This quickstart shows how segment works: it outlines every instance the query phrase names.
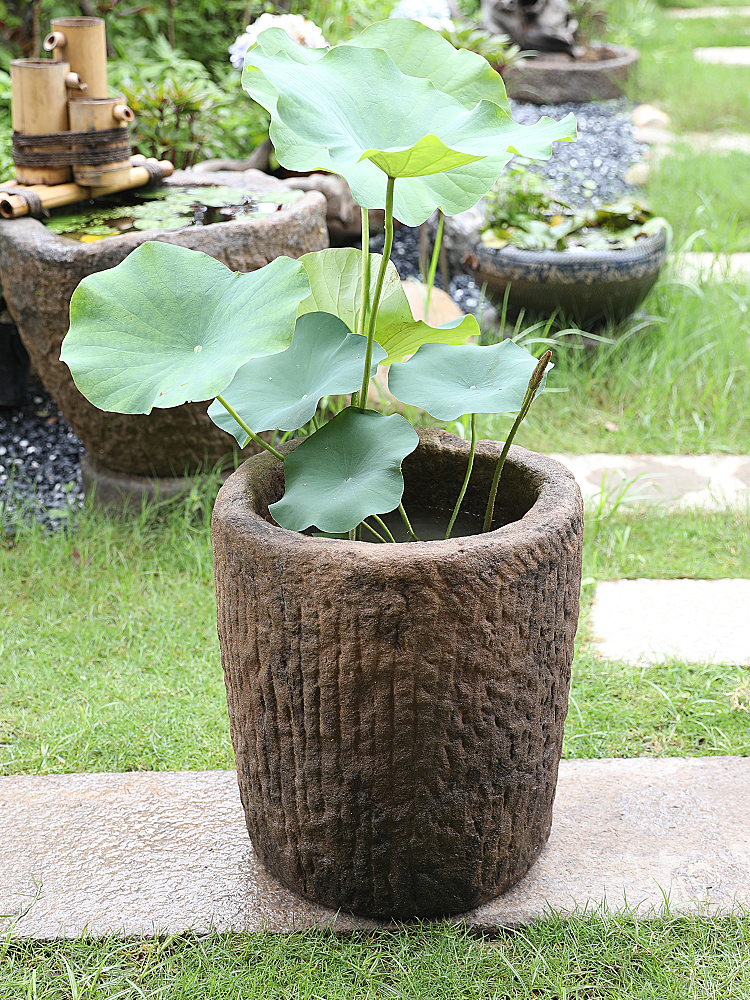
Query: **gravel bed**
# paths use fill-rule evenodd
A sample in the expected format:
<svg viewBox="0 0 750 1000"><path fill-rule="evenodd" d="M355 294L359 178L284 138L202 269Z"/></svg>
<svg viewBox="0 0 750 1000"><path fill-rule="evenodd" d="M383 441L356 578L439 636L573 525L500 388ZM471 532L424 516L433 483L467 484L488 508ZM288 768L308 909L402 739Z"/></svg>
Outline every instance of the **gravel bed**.
<svg viewBox="0 0 750 1000"><path fill-rule="evenodd" d="M14 410L0 409L0 530L12 531L12 522L24 511L33 510L42 522L51 526L65 524L68 514L82 505L80 462L83 447L68 426L48 393L37 385L28 390L24 406ZM572 111L578 120L579 136L577 143L556 143L552 159L539 163L537 169L553 183L556 193L571 205L583 205L589 197L595 202L611 201L627 190L623 177L628 167L643 157L643 147L633 141L629 102L622 100L543 107L512 101L513 119L523 124L532 124L545 114L557 120ZM419 277L418 251L419 247L418 230L401 227L396 230L392 257L402 277ZM476 314L480 307L480 292L469 275L457 274L450 279L449 293L464 311ZM372 238L371 250L382 249L383 237ZM595 189L585 188L584 181L594 181ZM438 271L436 286L442 288L442 279Z"/></svg>
<svg viewBox="0 0 750 1000"><path fill-rule="evenodd" d="M23 407L15 409L0 408L0 531L11 534L13 524L19 517L33 511L46 526L63 526L71 511L79 508L83 501L80 464L83 447L64 419L52 397L39 384L28 389Z"/></svg>

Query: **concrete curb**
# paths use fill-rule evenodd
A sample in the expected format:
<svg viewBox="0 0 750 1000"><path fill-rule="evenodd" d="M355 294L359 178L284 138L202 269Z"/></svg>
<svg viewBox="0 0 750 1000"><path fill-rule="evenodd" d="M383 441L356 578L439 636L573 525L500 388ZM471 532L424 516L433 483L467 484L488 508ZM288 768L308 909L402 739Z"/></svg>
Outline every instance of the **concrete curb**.
<svg viewBox="0 0 750 1000"><path fill-rule="evenodd" d="M0 778L0 808L4 834L0 851L0 913L19 915L12 923L15 937L42 939L218 931L287 932L307 927L330 927L343 932L377 924L317 906L292 894L264 871L254 855L246 833L234 771L220 772L143 772ZM450 919L486 932L532 922L552 910L565 914L606 904L613 911L633 910L646 916L663 910L666 897L675 913L728 914L739 906L750 907L750 757L662 758L562 761L552 837L530 874L509 892L474 911Z"/></svg>

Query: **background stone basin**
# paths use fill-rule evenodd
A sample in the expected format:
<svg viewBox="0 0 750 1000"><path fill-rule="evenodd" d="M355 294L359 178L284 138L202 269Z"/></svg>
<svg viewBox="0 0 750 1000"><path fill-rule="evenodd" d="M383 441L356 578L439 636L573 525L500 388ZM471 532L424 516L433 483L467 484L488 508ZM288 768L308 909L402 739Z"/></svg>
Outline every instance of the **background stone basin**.
<svg viewBox="0 0 750 1000"><path fill-rule="evenodd" d="M233 438L213 424L206 412L210 401L192 403L143 415L110 414L91 405L76 388L67 366L59 361L60 348L69 325L69 305L74 290L85 276L116 266L135 248L149 239L166 242L205 252L237 272L255 271L280 256L295 257L327 247L326 200L320 192L309 192L296 202L263 219L244 218L204 227L189 227L178 230L133 232L91 243L82 243L52 234L40 221L29 218L0 221L0 281L8 308L38 374L90 456L98 465L114 472L140 476L182 476L231 457L237 446ZM249 455L257 449L254 445L242 454Z"/></svg>

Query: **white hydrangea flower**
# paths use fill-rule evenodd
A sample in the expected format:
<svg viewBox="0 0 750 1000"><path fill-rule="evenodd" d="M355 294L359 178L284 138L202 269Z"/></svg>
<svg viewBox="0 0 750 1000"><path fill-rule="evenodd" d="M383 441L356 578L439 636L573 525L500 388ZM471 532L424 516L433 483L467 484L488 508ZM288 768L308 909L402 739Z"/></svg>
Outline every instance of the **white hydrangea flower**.
<svg viewBox="0 0 750 1000"><path fill-rule="evenodd" d="M247 49L256 42L261 33L271 27L278 27L283 29L292 40L306 47L313 48L325 48L328 44L318 26L301 15L284 14L278 15L264 13L257 18L229 47L231 65L238 70L242 70Z"/></svg>

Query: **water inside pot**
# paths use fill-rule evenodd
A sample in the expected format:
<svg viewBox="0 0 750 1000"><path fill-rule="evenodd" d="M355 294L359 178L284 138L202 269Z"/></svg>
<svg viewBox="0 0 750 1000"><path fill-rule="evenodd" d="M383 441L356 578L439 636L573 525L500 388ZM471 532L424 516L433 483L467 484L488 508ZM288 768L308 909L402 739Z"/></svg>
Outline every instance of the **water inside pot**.
<svg viewBox="0 0 750 1000"><path fill-rule="evenodd" d="M146 188L127 191L115 195L53 209L45 223L46 227L56 234L82 242L95 242L128 232L150 230L170 231L190 226L206 226L215 223L247 218L260 219L279 211L303 196L302 191L279 191L256 193L215 185L210 186Z"/></svg>
<svg viewBox="0 0 750 1000"><path fill-rule="evenodd" d="M413 529L420 541L443 540L452 511L424 506L410 505L407 514ZM460 512L451 532L451 538L480 534L483 526L483 517ZM410 537L400 514L398 510L380 515L397 543L414 541ZM364 528L362 532L362 541L366 541L381 544L376 537ZM313 528L308 533L324 537L347 538L346 534L330 536L320 532ZM368 523L382 535L382 529L372 517Z"/></svg>

